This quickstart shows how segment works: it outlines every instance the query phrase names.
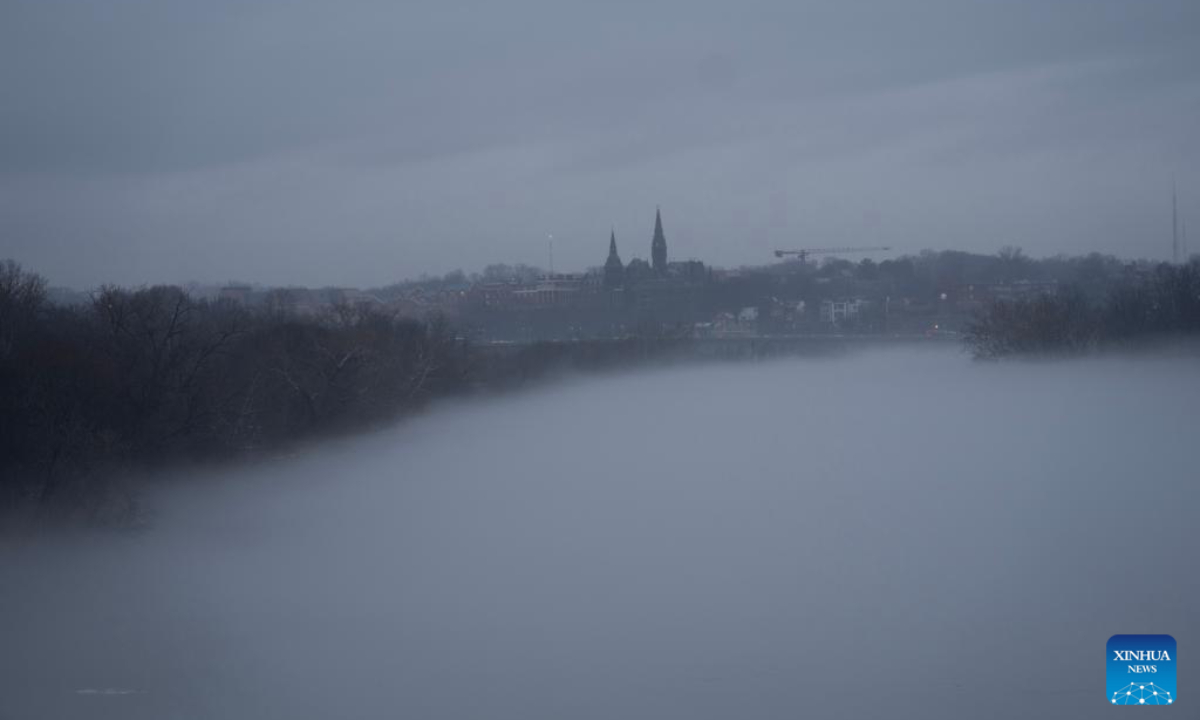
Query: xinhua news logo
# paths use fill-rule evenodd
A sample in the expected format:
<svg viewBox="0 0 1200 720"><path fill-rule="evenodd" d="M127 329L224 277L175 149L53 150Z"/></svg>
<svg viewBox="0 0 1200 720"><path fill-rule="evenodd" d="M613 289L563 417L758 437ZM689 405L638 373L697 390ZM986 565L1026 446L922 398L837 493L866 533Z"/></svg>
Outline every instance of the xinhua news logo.
<svg viewBox="0 0 1200 720"><path fill-rule="evenodd" d="M1171 635L1115 635L1108 639L1106 673L1108 703L1116 705L1173 705L1176 700L1176 641Z"/></svg>

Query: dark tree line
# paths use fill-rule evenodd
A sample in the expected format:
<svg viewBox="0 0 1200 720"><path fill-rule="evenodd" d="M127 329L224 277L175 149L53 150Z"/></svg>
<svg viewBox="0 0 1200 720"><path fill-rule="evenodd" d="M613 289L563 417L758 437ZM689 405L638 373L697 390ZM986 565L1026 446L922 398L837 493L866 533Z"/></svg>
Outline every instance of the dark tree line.
<svg viewBox="0 0 1200 720"><path fill-rule="evenodd" d="M0 263L0 514L15 508L56 515L109 518L132 510L132 496L116 486L129 473L187 461L218 461L251 455L307 438L381 422L422 406L430 399L475 387L508 388L556 370L593 370L688 353L687 341L649 332L623 341L488 347L466 346L442 321L409 321L364 306L334 305L321 315L298 315L273 302L253 308L231 302L200 300L171 285L139 289L101 288L82 303L66 305L49 302L45 280L9 261ZM1011 250L993 258L956 253L925 254L877 263L826 262L818 273L833 283L850 274L911 292L994 278L1051 277L1060 281L1058 292L1034 298L995 303L978 316L965 338L976 357L1071 354L1141 343L1150 338L1200 335L1200 259L1183 266L1122 263L1102 256L1032 261ZM719 288L748 303L758 292L753 277ZM785 290L779 277L768 277L773 293Z"/></svg>
<svg viewBox="0 0 1200 720"><path fill-rule="evenodd" d="M1023 355L1075 355L1095 350L1128 347L1149 341L1200 337L1200 258L1179 267L1163 263L1148 273L1109 284L1106 293L1098 298L1078 286L1069 287L1063 292L1028 299L998 302L991 305L976 318L966 334L966 340L975 357L991 359Z"/></svg>
<svg viewBox="0 0 1200 720"><path fill-rule="evenodd" d="M317 318L194 299L177 287L161 286L132 290L107 287L94 293L89 303L66 307L48 303L44 280L9 261L0 265L0 506L71 515L107 513L126 499L111 485L119 470L156 467L168 462L221 460L276 447L288 442L384 420L420 406L430 398L463 389L468 381L468 352L443 323L405 320L360 307L340 306Z"/></svg>

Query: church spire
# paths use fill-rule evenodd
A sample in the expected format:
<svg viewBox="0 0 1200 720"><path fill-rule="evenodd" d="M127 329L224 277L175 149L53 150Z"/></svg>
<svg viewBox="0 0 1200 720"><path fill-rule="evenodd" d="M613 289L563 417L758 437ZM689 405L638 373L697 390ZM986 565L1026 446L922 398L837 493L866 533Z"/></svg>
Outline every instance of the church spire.
<svg viewBox="0 0 1200 720"><path fill-rule="evenodd" d="M655 272L660 275L666 275L667 259L667 249L665 237L662 224L660 208L656 207L656 216L655 227L651 251L652 265Z"/></svg>
<svg viewBox="0 0 1200 720"><path fill-rule="evenodd" d="M605 264L604 273L604 277L605 285L611 287L623 285L624 267L619 257L616 245L615 236L615 229L613 229L610 235L610 244L608 257Z"/></svg>

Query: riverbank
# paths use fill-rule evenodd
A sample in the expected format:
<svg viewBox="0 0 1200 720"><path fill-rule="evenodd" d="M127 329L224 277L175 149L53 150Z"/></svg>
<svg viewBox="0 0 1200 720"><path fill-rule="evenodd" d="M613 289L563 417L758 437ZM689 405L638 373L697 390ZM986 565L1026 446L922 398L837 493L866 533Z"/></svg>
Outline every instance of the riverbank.
<svg viewBox="0 0 1200 720"><path fill-rule="evenodd" d="M250 312L230 304L196 302L175 288L163 287L131 291L108 289L91 305L71 308L34 305L0 355L3 416L23 420L1 427L0 526L15 516L86 524L129 525L142 516L138 489L145 480L181 466L222 466L269 457L318 439L347 436L396 422L442 400L517 391L563 375L611 372L675 363L755 361L781 357L828 357L873 347L954 342L953 336L822 335L701 338L648 337L520 343L464 341L444 322L420 323L358 309L328 318Z"/></svg>

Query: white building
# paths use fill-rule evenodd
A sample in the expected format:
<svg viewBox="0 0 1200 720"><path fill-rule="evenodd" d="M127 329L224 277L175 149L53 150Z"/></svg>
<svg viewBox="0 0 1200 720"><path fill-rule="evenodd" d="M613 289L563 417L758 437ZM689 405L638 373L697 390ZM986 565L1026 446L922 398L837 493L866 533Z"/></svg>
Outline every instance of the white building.
<svg viewBox="0 0 1200 720"><path fill-rule="evenodd" d="M820 318L822 322L838 325L857 318L867 305L868 301L858 298L838 300L823 300L820 305Z"/></svg>

